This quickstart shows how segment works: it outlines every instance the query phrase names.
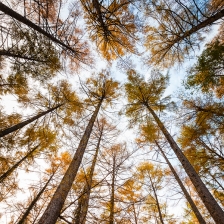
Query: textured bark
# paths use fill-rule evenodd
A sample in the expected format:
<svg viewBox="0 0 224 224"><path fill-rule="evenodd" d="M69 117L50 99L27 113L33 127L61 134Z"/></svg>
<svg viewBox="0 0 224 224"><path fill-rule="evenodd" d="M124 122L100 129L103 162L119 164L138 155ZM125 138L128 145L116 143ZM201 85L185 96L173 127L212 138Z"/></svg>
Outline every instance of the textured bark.
<svg viewBox="0 0 224 224"><path fill-rule="evenodd" d="M160 206L157 195L156 190L154 186L153 182L150 175L149 176L149 177L153 191L155 197L156 203L157 208L158 210L160 221L162 224L164 224L164 223L161 211Z"/></svg>
<svg viewBox="0 0 224 224"><path fill-rule="evenodd" d="M25 121L19 123L11 127L5 129L1 131L0 132L0 137L2 137L11 133L17 130L22 128L27 125L43 116L55 110L63 105L64 104L60 104L55 107L41 113Z"/></svg>
<svg viewBox="0 0 224 224"><path fill-rule="evenodd" d="M184 33L184 34L174 40L175 42L176 43L177 43L188 37L194 33L200 30L201 29L213 24L215 22L223 17L224 17L224 9L214 15L210 17L205 20Z"/></svg>
<svg viewBox="0 0 224 224"><path fill-rule="evenodd" d="M109 208L110 206L110 210L109 213L110 211L109 220L109 224L114 224L114 201L115 185L115 166L116 162L115 160L115 156L113 156L113 164L112 177L111 192L110 204Z"/></svg>
<svg viewBox="0 0 224 224"><path fill-rule="evenodd" d="M78 171L80 165L87 145L95 120L97 116L102 103L103 98L97 106L88 124L80 142L76 152L65 174L51 200L47 208L41 218L39 222L39 224L55 224L60 214L60 212L62 208L68 194L72 186L74 180Z"/></svg>
<svg viewBox="0 0 224 224"><path fill-rule="evenodd" d="M183 153L177 144L174 140L158 117L150 106L147 104L146 106L158 125L160 129L163 133L170 145L183 167L190 179L195 188L198 193L199 196L203 202L205 206L216 223L220 224L224 224L224 212L219 205L200 178L195 170Z"/></svg>
<svg viewBox="0 0 224 224"><path fill-rule="evenodd" d="M194 202L186 189L183 184L175 170L172 165L169 161L165 154L161 148L157 141L155 141L156 144L158 148L162 154L169 167L173 174L182 191L183 192L185 197L190 205L192 209L192 210L197 218L200 224L206 224L206 223L201 214L197 208Z"/></svg>
<svg viewBox="0 0 224 224"><path fill-rule="evenodd" d="M0 177L0 183L2 183L15 169L25 160L31 155L32 155L33 152L38 148L40 144L36 146L36 147L26 154L26 156L25 156L19 161L14 165L7 171L1 176Z"/></svg>
<svg viewBox="0 0 224 224"><path fill-rule="evenodd" d="M62 47L63 47L72 52L76 54L77 54L77 51L76 51L68 45L67 45L60 40L56 38L51 34L47 32L37 25L31 21L21 15L7 6L0 2L0 11L1 11L15 19L21 22L31 28L47 37L54 42L58 44Z"/></svg>
<svg viewBox="0 0 224 224"><path fill-rule="evenodd" d="M41 190L34 199L26 210L22 217L17 224L24 224L27 217L34 206L41 196L42 194L45 190L52 178L53 178L54 174L52 174L49 179Z"/></svg>
<svg viewBox="0 0 224 224"><path fill-rule="evenodd" d="M85 185L83 190L82 195L79 200L77 209L75 213L76 214L75 219L75 224L85 224L86 216L87 214L89 201L92 184L93 176L96 163L99 150L100 142L101 142L102 132L101 132L99 137L95 153L90 170L90 171L87 176L86 185Z"/></svg>

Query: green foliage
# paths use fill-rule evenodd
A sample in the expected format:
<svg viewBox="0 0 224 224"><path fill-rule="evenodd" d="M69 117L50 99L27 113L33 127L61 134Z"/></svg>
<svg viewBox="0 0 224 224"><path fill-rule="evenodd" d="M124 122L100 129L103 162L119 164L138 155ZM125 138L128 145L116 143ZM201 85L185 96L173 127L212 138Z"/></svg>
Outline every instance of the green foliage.
<svg viewBox="0 0 224 224"><path fill-rule="evenodd" d="M170 98L169 96L162 98L169 80L167 76L163 76L159 71L153 70L147 82L145 81L143 77L136 73L133 69L128 72L128 81L125 85L125 90L129 104L126 107L125 112L127 116L131 118L131 125L136 124L146 119L149 113L147 107L150 106L153 110L162 112L163 110L167 108L169 104Z"/></svg>
<svg viewBox="0 0 224 224"><path fill-rule="evenodd" d="M189 88L199 88L204 92L206 93L210 91L214 91L217 97L221 98L224 94L224 43L222 43L217 40L212 43L208 44L207 47L198 58L197 63L193 66L189 72L189 74L186 81L186 87Z"/></svg>

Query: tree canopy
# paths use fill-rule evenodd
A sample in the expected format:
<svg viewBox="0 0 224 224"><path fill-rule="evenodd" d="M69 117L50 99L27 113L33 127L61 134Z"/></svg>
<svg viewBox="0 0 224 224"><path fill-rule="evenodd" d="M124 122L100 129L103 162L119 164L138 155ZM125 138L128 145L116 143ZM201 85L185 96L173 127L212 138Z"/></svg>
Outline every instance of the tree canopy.
<svg viewBox="0 0 224 224"><path fill-rule="evenodd" d="M0 4L0 189L0 223L55 224L86 224L90 223L121 224L159 223L164 224L224 224L224 124L224 62L224 31L223 27L224 5L223 0L146 0L142 1L136 0L2 0Z"/></svg>

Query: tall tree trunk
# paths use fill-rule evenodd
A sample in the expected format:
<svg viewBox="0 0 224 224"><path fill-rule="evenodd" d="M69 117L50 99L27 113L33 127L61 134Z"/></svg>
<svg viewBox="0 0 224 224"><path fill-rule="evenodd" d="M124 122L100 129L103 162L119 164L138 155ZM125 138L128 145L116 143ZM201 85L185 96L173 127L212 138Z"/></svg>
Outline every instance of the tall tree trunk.
<svg viewBox="0 0 224 224"><path fill-rule="evenodd" d="M42 28L26 18L21 15L7 6L0 2L0 11L1 11L15 19L21 22L31 28L47 37L54 42L67 49L75 54L77 54L77 51L72 48L68 45L67 45L60 40L56 38L51 34L42 29Z"/></svg>
<svg viewBox="0 0 224 224"><path fill-rule="evenodd" d="M160 221L162 224L164 224L164 223L161 210L160 207L160 206L157 195L156 190L154 186L153 182L150 175L149 176L149 177L153 191L155 197L156 203L157 208L158 210Z"/></svg>
<svg viewBox="0 0 224 224"><path fill-rule="evenodd" d="M53 173L48 180L44 186L41 190L36 196L32 202L30 203L29 207L28 207L23 215L17 224L24 224L27 217L34 206L41 196L42 194L45 190L52 178L53 178L54 174L55 173Z"/></svg>
<svg viewBox="0 0 224 224"><path fill-rule="evenodd" d="M181 150L177 144L174 140L158 117L150 106L147 104L146 106L158 125L160 129L163 133L177 157L178 158L189 177L205 206L208 210L211 216L217 224L224 224L224 213L223 211L219 205L200 178L195 170Z"/></svg>
<svg viewBox="0 0 224 224"><path fill-rule="evenodd" d="M161 148L157 141L155 139L155 142L158 148L162 154L165 160L173 174L176 180L185 196L185 197L190 205L192 209L200 224L206 224L206 223L201 214L197 208L194 202L186 189L183 184L175 170L170 162Z"/></svg>
<svg viewBox="0 0 224 224"><path fill-rule="evenodd" d="M41 218L39 222L39 224L55 224L60 214L60 212L62 208L68 194L72 186L74 180L78 171L80 165L87 145L94 123L100 109L103 99L101 99L96 108L88 124L80 142L75 154L65 174L53 196L47 208Z"/></svg>
<svg viewBox="0 0 224 224"><path fill-rule="evenodd" d="M11 133L17 130L22 128L27 125L43 116L55 110L63 105L64 104L59 104L59 105L41 113L31 118L26 120L26 121L21 122L11 127L5 129L1 131L0 132L0 137L2 137Z"/></svg>
<svg viewBox="0 0 224 224"><path fill-rule="evenodd" d="M197 25L193 27L189 30L188 30L174 40L175 42L176 43L177 43L190 36L201 29L202 29L208 26L213 24L215 22L223 17L224 17L224 9L220 11L214 15L209 17Z"/></svg>
<svg viewBox="0 0 224 224"><path fill-rule="evenodd" d="M32 155L32 154L40 145L40 144L36 146L36 147L26 154L26 156L25 156L19 161L14 165L7 171L1 176L0 177L0 183L2 183L15 169L25 160L31 155Z"/></svg>
<svg viewBox="0 0 224 224"><path fill-rule="evenodd" d="M89 201L92 184L92 181L95 167L99 150L101 139L103 133L101 132L98 140L96 149L95 153L90 170L88 174L87 173L86 185L85 185L81 196L78 202L78 207L76 211L75 224L85 224L86 215L87 215Z"/></svg>
<svg viewBox="0 0 224 224"><path fill-rule="evenodd" d="M116 162L115 160L115 156L113 156L113 166L112 177L111 192L110 204L109 208L110 208L109 224L114 224L114 201L115 185L115 166Z"/></svg>

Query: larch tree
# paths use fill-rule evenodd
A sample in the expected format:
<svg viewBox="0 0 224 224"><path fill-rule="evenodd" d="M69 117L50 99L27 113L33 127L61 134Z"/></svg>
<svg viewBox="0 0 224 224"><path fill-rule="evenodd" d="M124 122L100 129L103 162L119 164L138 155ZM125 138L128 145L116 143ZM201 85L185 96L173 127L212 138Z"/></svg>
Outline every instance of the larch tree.
<svg viewBox="0 0 224 224"><path fill-rule="evenodd" d="M200 2L192 0L187 2L187 3L181 0L172 0L166 1L162 0L158 1L146 1L146 14L148 18L155 22L155 25L146 25L146 41L145 45L151 52L149 63L155 65L159 65L165 67L173 66L177 62L183 62L185 55L190 55L203 39L202 32L207 30L214 24L224 16L224 6L222 1L217 1L216 6L213 1L200 1Z"/></svg>
<svg viewBox="0 0 224 224"><path fill-rule="evenodd" d="M55 117L59 117L65 125L71 123L73 124L72 117L73 114L81 114L82 109L83 107L76 93L71 89L71 85L65 80L62 80L55 85L49 84L47 86L47 93L42 95L41 91L36 91L30 92L30 94L19 98L19 101L23 107L31 107L35 108L36 105L42 108L38 114L18 123L17 124L15 119L15 124L5 128L0 131L0 137L3 137L14 132L19 130L28 125L41 119L45 120L48 115L51 120ZM50 100L48 99L50 95Z"/></svg>
<svg viewBox="0 0 224 224"><path fill-rule="evenodd" d="M174 177L185 197L189 205L189 208L191 208L194 214L199 223L203 224L207 224L206 223L200 212L194 202L189 193L185 187L183 182L179 176L177 172L172 164L169 160L167 155L160 143L161 139L160 133L158 127L154 126L153 124L149 122L149 123L145 125L141 125L141 129L140 138L137 139L137 143L140 144L144 143L145 144L155 146L158 150L158 151L162 156L166 162Z"/></svg>
<svg viewBox="0 0 224 224"><path fill-rule="evenodd" d="M55 223L59 216L63 205L70 190L77 173L83 157L93 126L101 107L101 105L106 104L110 104L114 100L115 100L118 95L118 89L119 83L110 78L108 73L105 70L104 73L101 73L97 76L89 78L86 83L85 90L88 96L87 102L91 102L95 109L90 119L74 156L65 174L53 196L48 206L40 220L39 223L43 224L51 223Z"/></svg>
<svg viewBox="0 0 224 224"><path fill-rule="evenodd" d="M223 218L224 213L222 209L204 184L195 170L176 142L166 128L163 123L155 112L156 111L162 111L168 107L169 98L162 99L163 94L166 88L167 82L167 77L162 76L162 74L154 71L151 76L147 83L142 77L134 71L130 70L128 76L128 81L125 85L125 89L127 97L129 103L126 107L126 115L131 118L133 122L145 121L145 117L149 117L149 118L154 120L155 123L159 128L169 143L174 152L184 169L187 174L191 180L199 196L215 221L219 223L223 223Z"/></svg>
<svg viewBox="0 0 224 224"><path fill-rule="evenodd" d="M104 172L109 172L109 174L105 181L106 183L106 187L109 191L106 192L104 198L100 203L103 207L103 212L95 219L101 222L105 222L111 224L122 222L122 220L126 220L125 218L125 214L123 214L123 208L119 204L121 198L119 195L119 189L121 189L128 177L123 176L127 174L128 166L126 162L131 155L126 146L124 142L119 144L113 144L109 147L105 148L105 150L101 153L101 157L99 158L99 162L105 170Z"/></svg>
<svg viewBox="0 0 224 224"><path fill-rule="evenodd" d="M145 185L145 189L148 193L146 201L145 210L146 208L149 214L149 217L153 217L155 218L155 222L159 222L163 224L165 223L166 213L165 215L164 210L166 210L166 208L164 209L165 204L161 202L161 200L159 197L159 190L161 190L163 181L164 181L164 172L162 168L149 162L142 162L137 166L135 176L139 181L142 185ZM155 213L151 216L150 213Z"/></svg>
<svg viewBox="0 0 224 224"><path fill-rule="evenodd" d="M107 60L111 60L123 56L126 52L137 53L137 51L135 48L135 43L137 39L136 35L137 29L137 22L134 15L132 10L130 8L133 1L128 0L114 1L106 1L92 0L94 1L86 0L80 0L82 6L84 10L84 17L86 20L87 26L90 34L90 38L95 42L99 51Z"/></svg>
<svg viewBox="0 0 224 224"><path fill-rule="evenodd" d="M58 45L61 52L64 57L68 56L73 63L75 63L76 67L82 62L89 62L89 52L87 42L81 40L82 30L76 26L77 24L77 20L79 12L73 8L68 17L65 21L61 21L60 12L59 13L56 20L57 21L56 26L54 31L49 25L42 27L41 23L37 25L35 19L36 21L35 15L34 18L29 19L23 16L12 9L12 6L10 7L5 4L0 3L0 10L6 15L18 21L22 24L37 32L47 38L56 45ZM32 14L32 8L31 10L31 16ZM39 15L41 15L41 11L40 13Z"/></svg>
<svg viewBox="0 0 224 224"><path fill-rule="evenodd" d="M224 83L224 41L220 42L217 38L217 40L212 42L208 44L206 48L198 58L196 63L190 70L185 84L187 88L192 89L197 88L201 90L202 92L207 93L211 91L215 93L218 98L222 98L224 95L223 89Z"/></svg>

